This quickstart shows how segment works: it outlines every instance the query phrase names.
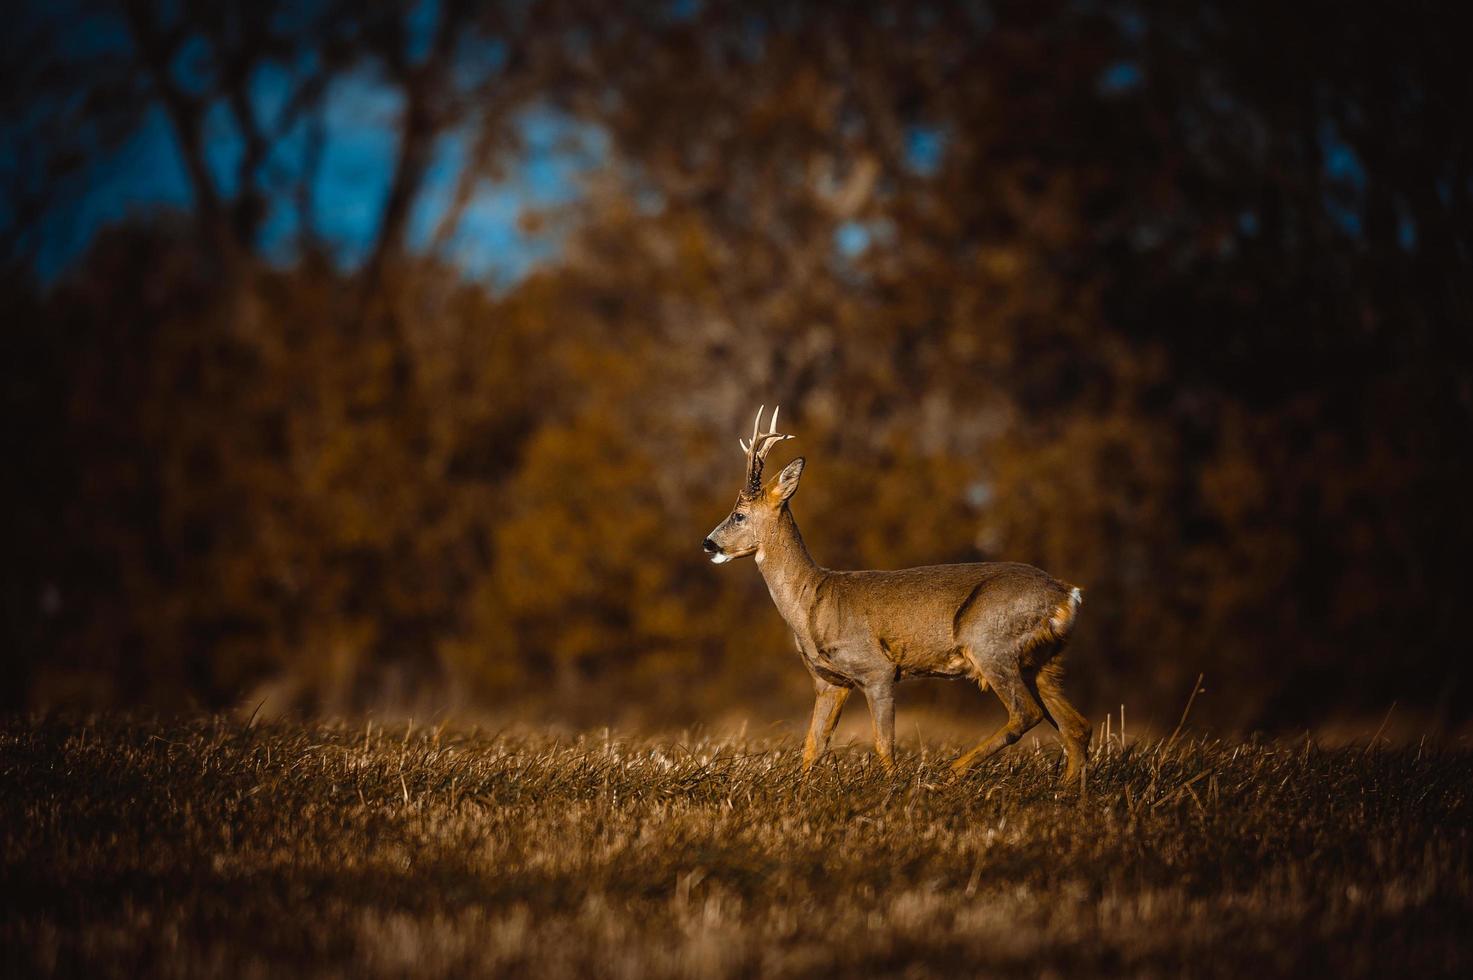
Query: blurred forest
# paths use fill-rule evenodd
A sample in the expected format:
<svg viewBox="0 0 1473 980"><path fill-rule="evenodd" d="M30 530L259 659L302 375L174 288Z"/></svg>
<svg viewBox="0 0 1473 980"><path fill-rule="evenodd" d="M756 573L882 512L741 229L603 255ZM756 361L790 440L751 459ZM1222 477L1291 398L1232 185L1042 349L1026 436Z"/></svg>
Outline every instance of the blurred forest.
<svg viewBox="0 0 1473 980"><path fill-rule="evenodd" d="M1073 2L873 3L321 2L137 0L17 11L0 60L0 209L5 433L4 698L10 705L226 705L262 698L321 712L425 704L602 725L802 713L810 683L753 567L710 568L699 546L740 488L740 436L758 403L778 404L810 468L794 509L817 560L839 569L1002 558L1035 563L1086 589L1070 684L1086 705L1172 721L1200 671L1209 691L1196 710L1224 725L1290 726L1381 712L1393 701L1446 726L1467 720L1468 487L1473 481L1473 72L1445 4ZM51 215L98 180L97 166L153 120L166 127L188 192L178 202L133 207L54 271L38 259ZM519 209L516 275L471 270L458 256L479 196L532 155L580 157L573 193ZM372 86L393 124L383 168L345 194L372 215L370 232L347 241L321 204L320 166L345 136L332 109L344 85ZM541 119L556 137L531 146L528 121Z"/></svg>

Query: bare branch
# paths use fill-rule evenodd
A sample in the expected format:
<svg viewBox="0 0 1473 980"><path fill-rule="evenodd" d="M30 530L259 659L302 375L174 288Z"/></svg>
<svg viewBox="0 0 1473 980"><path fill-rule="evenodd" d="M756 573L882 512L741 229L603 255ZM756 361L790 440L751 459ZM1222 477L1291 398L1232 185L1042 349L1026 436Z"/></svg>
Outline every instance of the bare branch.
<svg viewBox="0 0 1473 980"><path fill-rule="evenodd" d="M145 0L131 0L125 6L126 18L142 62L174 130L182 159L190 179L200 223L207 237L213 238L224 253L234 252L234 243L223 220L219 194L205 161L201 137L204 106L177 87L169 74L169 63L183 36L179 29L162 32Z"/></svg>

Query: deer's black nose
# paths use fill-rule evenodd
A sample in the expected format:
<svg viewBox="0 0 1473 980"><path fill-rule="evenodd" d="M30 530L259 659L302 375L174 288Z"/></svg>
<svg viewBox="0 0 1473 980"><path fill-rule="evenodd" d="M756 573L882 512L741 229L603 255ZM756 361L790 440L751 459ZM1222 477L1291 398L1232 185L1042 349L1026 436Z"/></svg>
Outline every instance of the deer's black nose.
<svg viewBox="0 0 1473 980"><path fill-rule="evenodd" d="M718 547L712 539L706 538L703 542L703 548L706 553L715 553L718 549Z"/></svg>

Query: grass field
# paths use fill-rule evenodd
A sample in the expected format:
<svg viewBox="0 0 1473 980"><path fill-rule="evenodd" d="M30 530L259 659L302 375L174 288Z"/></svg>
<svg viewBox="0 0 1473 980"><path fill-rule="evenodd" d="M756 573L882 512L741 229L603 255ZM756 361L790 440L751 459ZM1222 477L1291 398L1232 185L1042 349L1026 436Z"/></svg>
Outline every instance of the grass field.
<svg viewBox="0 0 1473 980"><path fill-rule="evenodd" d="M618 976L957 975L1473 975L1473 752L1448 747L1321 749L1310 740L1227 742L1195 740L1097 746L1086 792L1053 786L1060 760L1054 747L1014 750L957 782L946 777L946 752L903 753L894 777L877 770L863 747L839 748L805 781L792 741L511 736L344 724L255 726L205 717L175 722L10 720L0 725L0 832L3 836L3 968L7 974L166 975L587 975Z"/></svg>

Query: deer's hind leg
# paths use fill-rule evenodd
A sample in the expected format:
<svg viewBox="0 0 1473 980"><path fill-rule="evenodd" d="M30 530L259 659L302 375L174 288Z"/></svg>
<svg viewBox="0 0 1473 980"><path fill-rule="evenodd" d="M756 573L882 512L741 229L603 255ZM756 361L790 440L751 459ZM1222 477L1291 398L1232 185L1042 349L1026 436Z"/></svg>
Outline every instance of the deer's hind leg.
<svg viewBox="0 0 1473 980"><path fill-rule="evenodd" d="M954 773L962 774L977 762L1016 742L1044 718L1046 711L1023 676L1020 662L1015 658L1008 658L1005 664L981 661L968 650L967 655L980 673L979 684L984 687L990 686L1002 702L1009 715L1007 722L988 738L956 759L951 766Z"/></svg>
<svg viewBox="0 0 1473 980"><path fill-rule="evenodd" d="M1085 764L1091 732L1088 722L1066 698L1062 690L1062 663L1054 658L1041 667L1033 678L1035 688L1052 724L1058 729L1065 748L1067 764L1063 779L1067 785L1077 779Z"/></svg>

